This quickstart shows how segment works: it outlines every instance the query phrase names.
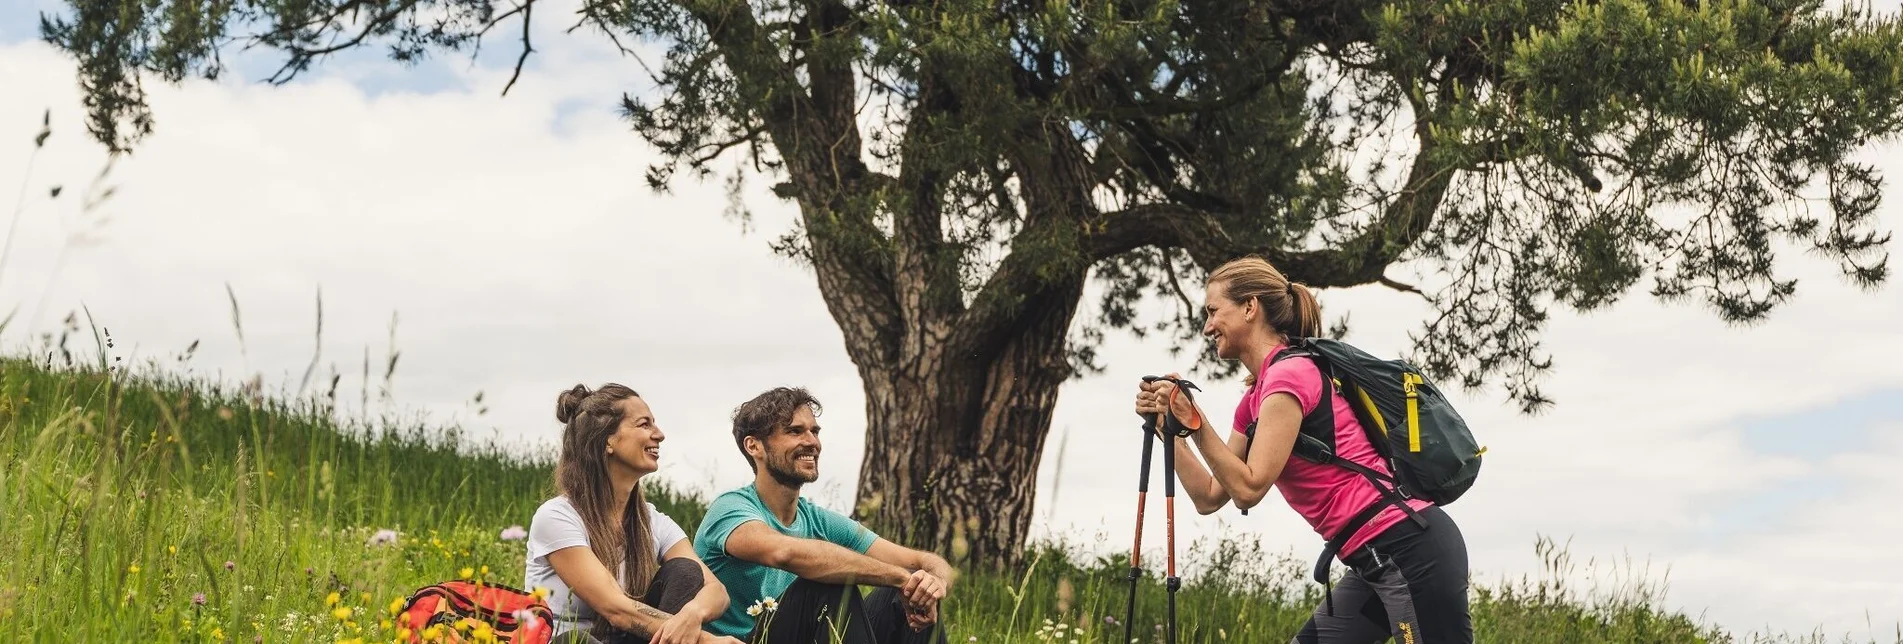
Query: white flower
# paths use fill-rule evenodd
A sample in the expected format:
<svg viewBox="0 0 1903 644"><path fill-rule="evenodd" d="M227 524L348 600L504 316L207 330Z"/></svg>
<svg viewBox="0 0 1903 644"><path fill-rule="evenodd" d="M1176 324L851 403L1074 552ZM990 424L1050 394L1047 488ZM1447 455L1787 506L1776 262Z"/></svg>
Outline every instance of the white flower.
<svg viewBox="0 0 1903 644"><path fill-rule="evenodd" d="M777 599L772 597L767 597L762 600L761 603L765 611L772 612L777 610Z"/></svg>
<svg viewBox="0 0 1903 644"><path fill-rule="evenodd" d="M521 526L517 525L513 525L502 530L499 536L501 540L507 541L524 539L528 536L526 530Z"/></svg>
<svg viewBox="0 0 1903 644"><path fill-rule="evenodd" d="M372 535L366 542L366 546L375 546L385 544L392 544L397 542L398 534L394 530L386 529L381 529Z"/></svg>
<svg viewBox="0 0 1903 644"><path fill-rule="evenodd" d="M762 611L762 604L757 602L746 609L746 611L749 616L758 616Z"/></svg>

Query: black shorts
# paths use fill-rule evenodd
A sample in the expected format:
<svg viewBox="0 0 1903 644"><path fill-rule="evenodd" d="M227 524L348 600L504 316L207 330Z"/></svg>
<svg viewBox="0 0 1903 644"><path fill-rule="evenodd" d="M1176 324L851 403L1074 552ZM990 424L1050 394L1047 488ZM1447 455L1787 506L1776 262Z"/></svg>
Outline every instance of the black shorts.
<svg viewBox="0 0 1903 644"><path fill-rule="evenodd" d="M1350 569L1333 589L1332 615L1325 600L1292 641L1296 644L1371 644L1391 640L1396 644L1471 644L1473 638L1468 599L1469 573L1467 550L1462 535L1453 520L1440 507L1429 507L1419 512L1429 525L1424 529L1411 520L1395 524L1344 561Z"/></svg>

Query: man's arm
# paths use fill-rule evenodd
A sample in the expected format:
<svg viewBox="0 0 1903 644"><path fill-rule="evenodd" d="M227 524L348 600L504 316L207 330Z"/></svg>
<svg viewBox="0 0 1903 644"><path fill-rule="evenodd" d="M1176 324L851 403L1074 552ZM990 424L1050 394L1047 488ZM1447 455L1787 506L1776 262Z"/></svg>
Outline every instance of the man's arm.
<svg viewBox="0 0 1903 644"><path fill-rule="evenodd" d="M726 539L725 550L731 556L754 563L789 571L800 577L824 583L843 584L853 583L897 587L903 586L909 574L908 570L824 540L792 537L779 533L757 520L749 520L736 527Z"/></svg>
<svg viewBox="0 0 1903 644"><path fill-rule="evenodd" d="M867 552L867 556L903 568L908 571L923 570L944 581L948 589L956 573L945 559L932 552L917 550L897 545L883 538L877 538Z"/></svg>

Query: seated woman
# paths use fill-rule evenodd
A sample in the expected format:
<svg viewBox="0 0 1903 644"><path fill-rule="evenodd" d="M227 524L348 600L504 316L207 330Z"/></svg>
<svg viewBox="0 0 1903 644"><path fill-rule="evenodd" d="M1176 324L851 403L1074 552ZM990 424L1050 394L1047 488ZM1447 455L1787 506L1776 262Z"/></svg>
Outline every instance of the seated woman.
<svg viewBox="0 0 1903 644"><path fill-rule="evenodd" d="M548 588L547 604L556 616L555 644L635 642L662 644L740 643L702 631L703 624L723 614L729 603L724 586L699 560L681 526L643 499L639 479L658 470L659 444L665 439L646 403L631 388L610 383L593 392L581 384L559 395L556 416L566 426L554 478L559 495L543 503L532 518L528 536L525 589Z"/></svg>

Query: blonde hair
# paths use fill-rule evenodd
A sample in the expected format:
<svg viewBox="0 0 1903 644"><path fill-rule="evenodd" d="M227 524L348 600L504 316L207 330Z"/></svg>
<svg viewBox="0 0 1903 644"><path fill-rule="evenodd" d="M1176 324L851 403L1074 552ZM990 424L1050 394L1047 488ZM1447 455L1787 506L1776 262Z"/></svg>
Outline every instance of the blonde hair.
<svg viewBox="0 0 1903 644"><path fill-rule="evenodd" d="M1247 256L1226 263L1211 273L1207 281L1210 288L1221 287L1223 296L1240 306L1254 299L1262 309L1263 318L1270 328L1286 337L1315 337L1321 334L1321 317L1319 305L1311 291L1304 285L1291 281L1281 272L1260 256ZM1253 385L1254 377L1250 376L1247 383Z"/></svg>

